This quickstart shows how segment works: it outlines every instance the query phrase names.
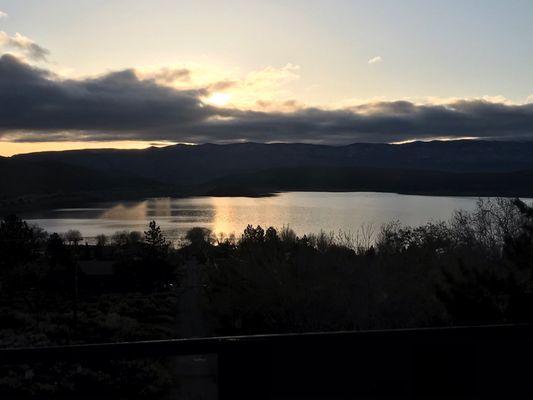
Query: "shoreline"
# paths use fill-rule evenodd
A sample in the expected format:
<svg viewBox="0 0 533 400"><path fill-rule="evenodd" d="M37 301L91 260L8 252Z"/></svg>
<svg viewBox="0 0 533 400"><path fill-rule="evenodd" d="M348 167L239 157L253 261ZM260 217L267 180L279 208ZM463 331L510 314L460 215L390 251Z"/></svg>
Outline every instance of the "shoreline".
<svg viewBox="0 0 533 400"><path fill-rule="evenodd" d="M206 192L185 191L181 192L147 192L127 194L122 192L103 196L99 193L89 192L66 194L57 194L34 196L21 196L17 198L0 200L0 215L16 214L49 210L60 208L80 208L110 202L122 202L140 201L153 198L174 198L178 199L198 197L231 197L259 198L274 197L282 193L294 192L309 193L374 193L393 194L407 196L452 197L477 198L486 197L496 197L533 199L533 193L526 193L519 195L514 192L498 192L488 191L484 192L442 191L401 191L366 189L353 190L333 188L329 189L318 189L306 188L300 189L245 191L222 191L213 190Z"/></svg>

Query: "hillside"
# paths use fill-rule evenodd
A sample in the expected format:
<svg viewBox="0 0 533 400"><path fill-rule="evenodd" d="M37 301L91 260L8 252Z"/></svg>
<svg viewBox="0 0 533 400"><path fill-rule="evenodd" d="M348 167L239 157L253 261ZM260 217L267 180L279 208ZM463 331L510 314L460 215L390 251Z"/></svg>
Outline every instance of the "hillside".
<svg viewBox="0 0 533 400"><path fill-rule="evenodd" d="M482 196L487 195L533 197L533 142L499 142L459 141L447 142L413 143L401 145L373 144L356 144L348 146L331 146L300 144L264 144L250 143L223 145L210 144L194 146L181 145L141 150L89 150L25 154L9 158L0 158L0 175L2 179L0 190L0 211L25 208L42 208L66 204L74 206L84 203L107 200L162 196L206 195L257 196L288 190L323 191L382 191L442 195L463 195Z"/></svg>
<svg viewBox="0 0 533 400"><path fill-rule="evenodd" d="M44 206L53 199L58 200L70 199L76 203L91 199L105 199L114 196L124 196L128 197L137 194L154 194L164 189L163 185L151 180L114 172L104 173L100 171L58 162L48 161L33 162L16 159L0 158L0 174L1 178L0 193L0 208L9 208L14 205L19 208L29 204L36 208Z"/></svg>
<svg viewBox="0 0 533 400"><path fill-rule="evenodd" d="M214 195L232 195L240 193L257 194L281 191L376 191L412 194L446 195L489 196L525 197L533 197L533 170L498 173L459 173L443 171L373 168L311 167L301 167L299 168L282 168L234 175L216 180L207 185L207 193Z"/></svg>
<svg viewBox="0 0 533 400"><path fill-rule="evenodd" d="M463 172L505 172L529 169L533 169L533 142L449 141L451 142L436 141L432 142L418 142L400 145L359 143L347 146L333 146L302 144L269 144L247 143L220 145L208 144L195 146L179 145L141 150L91 150L37 153L16 156L15 159L30 161L54 161L101 171L107 173L112 172L129 174L171 184L200 184L229 175L278 168L288 168L314 166L319 167L362 167L393 168Z"/></svg>

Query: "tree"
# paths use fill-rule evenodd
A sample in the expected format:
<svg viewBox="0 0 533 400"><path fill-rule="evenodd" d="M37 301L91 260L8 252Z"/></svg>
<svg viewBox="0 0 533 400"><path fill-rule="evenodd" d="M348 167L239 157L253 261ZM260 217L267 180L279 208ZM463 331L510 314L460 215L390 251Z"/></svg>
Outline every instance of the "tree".
<svg viewBox="0 0 533 400"><path fill-rule="evenodd" d="M502 208L487 208L481 203L472 215L484 214L482 221L470 218L464 218L468 225L459 229L460 235L455 235L463 244L458 247L463 249L457 258L459 265L456 269L448 268L443 271L443 283L438 290L438 296L442 300L454 322L459 323L531 322L533 318L531 312L533 305L533 209L520 200L500 201L497 205ZM473 226L481 234L481 245L473 246L473 240L462 234Z"/></svg>
<svg viewBox="0 0 533 400"><path fill-rule="evenodd" d="M38 322L45 293L42 289L43 284L47 271L43 266L36 262L39 255L39 241L43 236L41 231L38 231L38 235L27 223L15 215L10 215L0 222L0 278L0 284L3 291L9 291L11 299L17 296L21 296L30 311L36 314Z"/></svg>
<svg viewBox="0 0 533 400"><path fill-rule="evenodd" d="M15 215L11 215L0 221L0 274L4 275L14 271L32 262L37 258L39 246L33 230L27 223Z"/></svg>
<svg viewBox="0 0 533 400"><path fill-rule="evenodd" d="M64 239L57 233L52 233L48 239L46 246L46 254L49 260L49 263L53 270L57 269L58 266L62 265L66 265L69 258L69 254L68 250L65 245Z"/></svg>
<svg viewBox="0 0 533 400"><path fill-rule="evenodd" d="M242 235L240 243L242 245L249 245L260 244L264 242L265 238L265 232L262 227L258 225L255 229L252 225L248 225L245 229Z"/></svg>
<svg viewBox="0 0 533 400"><path fill-rule="evenodd" d="M533 207L529 206L521 200L517 199L512 202L520 212L523 219L520 233L517 235L509 235L505 238L504 253L507 259L522 270L530 270L529 273L533 274Z"/></svg>
<svg viewBox="0 0 533 400"><path fill-rule="evenodd" d="M111 239L113 245L119 248L134 247L138 246L142 239L140 232L135 231L131 232L125 231L118 231L113 234Z"/></svg>
<svg viewBox="0 0 533 400"><path fill-rule="evenodd" d="M79 242L83 240L83 236L82 236L80 231L76 230L70 230L65 234L65 238L68 242L70 246L71 245L78 246Z"/></svg>
<svg viewBox="0 0 533 400"><path fill-rule="evenodd" d="M265 241L268 243L277 243L279 242L279 238L276 229L272 227L269 227L266 232L265 235Z"/></svg>
<svg viewBox="0 0 533 400"><path fill-rule="evenodd" d="M129 235L123 233L114 238L118 246L122 245L120 252L121 256L115 266L115 272L119 277L125 287L135 286L143 290L151 290L167 283L173 278L174 269L168 259L170 246L170 242L167 241L160 228L154 220L149 223L148 230L144 232L144 239L142 242L130 241Z"/></svg>
<svg viewBox="0 0 533 400"><path fill-rule="evenodd" d="M170 246L170 244L166 239L162 232L160 227L156 223L154 220L149 223L149 229L144 232L144 241L148 248L150 253L157 257L166 257Z"/></svg>
<svg viewBox="0 0 533 400"><path fill-rule="evenodd" d="M96 236L96 244L98 247L102 247L106 246L108 242L108 238L107 236L103 234L100 234Z"/></svg>
<svg viewBox="0 0 533 400"><path fill-rule="evenodd" d="M192 247L200 249L212 243L212 234L211 230L206 228L200 227L194 227L187 231L186 236L185 234L185 239L189 241Z"/></svg>

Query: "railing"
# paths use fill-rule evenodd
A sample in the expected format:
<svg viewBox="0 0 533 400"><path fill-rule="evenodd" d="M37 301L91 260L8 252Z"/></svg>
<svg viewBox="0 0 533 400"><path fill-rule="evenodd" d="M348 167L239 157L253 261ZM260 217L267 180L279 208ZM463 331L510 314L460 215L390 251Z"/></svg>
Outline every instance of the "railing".
<svg viewBox="0 0 533 400"><path fill-rule="evenodd" d="M8 349L0 350L0 365L40 362L88 360L96 361L117 358L132 359L144 357L179 356L202 354L216 354L218 361L218 399L315 398L396 398L400 397L439 398L509 398L513 396L533 395L533 325L491 326L321 333L289 334L185 339L139 342L79 345L53 347Z"/></svg>

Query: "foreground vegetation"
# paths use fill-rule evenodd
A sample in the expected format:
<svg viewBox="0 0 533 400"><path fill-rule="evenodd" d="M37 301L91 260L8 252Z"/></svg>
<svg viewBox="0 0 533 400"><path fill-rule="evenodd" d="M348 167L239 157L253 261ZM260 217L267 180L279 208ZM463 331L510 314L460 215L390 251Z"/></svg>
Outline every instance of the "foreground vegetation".
<svg viewBox="0 0 533 400"><path fill-rule="evenodd" d="M206 228L193 228L187 233L183 247L175 248L168 242L155 222L151 222L146 232L118 232L112 237L98 236L95 245L84 244L80 232L71 231L63 235L46 233L14 216L6 217L0 224L0 346L8 347L173 338L188 335L223 335L338 330L379 329L472 324L531 322L533 301L533 209L519 200L479 200L477 209L470 213L458 210L449 222L434 222L418 227L406 227L394 221L375 231L371 226L362 227L354 234L326 233L298 236L291 230L248 226L241 236L216 237ZM149 397L169 389L169 360L126 362L112 359L109 364L96 367L84 365L33 366L21 370L5 367L0 375L0 392L43 396L74 393L84 386L110 394L123 393L126 376L134 376L139 385L130 395ZM179 310L193 299L198 300L198 315L183 317ZM201 319L205 331L195 332L185 328L190 318ZM183 287L192 270L197 280L193 289ZM64 379L53 385L47 384L54 374Z"/></svg>
<svg viewBox="0 0 533 400"><path fill-rule="evenodd" d="M533 210L522 202L499 199L480 202L473 213L458 211L449 222L430 223L413 229L394 222L384 226L374 235L368 227L355 235L320 234L298 237L288 229L277 232L272 228L265 230L249 226L239 240L224 239L215 244L206 232L201 253L206 265L206 311L211 313L216 334L244 334L264 332L314 331L356 329L382 329L450 325L526 322L532 319L531 307L533 299Z"/></svg>

